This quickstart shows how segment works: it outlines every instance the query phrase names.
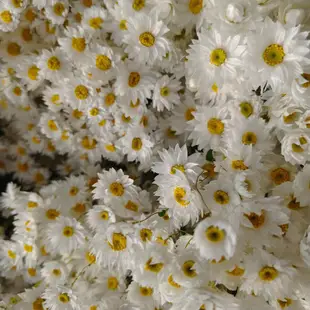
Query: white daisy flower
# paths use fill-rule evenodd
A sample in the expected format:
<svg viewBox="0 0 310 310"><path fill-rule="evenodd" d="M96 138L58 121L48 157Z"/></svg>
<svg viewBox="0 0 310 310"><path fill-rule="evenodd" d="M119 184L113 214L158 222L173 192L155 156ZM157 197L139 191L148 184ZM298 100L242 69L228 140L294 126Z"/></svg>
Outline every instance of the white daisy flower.
<svg viewBox="0 0 310 310"><path fill-rule="evenodd" d="M47 225L46 236L49 241L49 246L51 250L57 253L62 254L69 253L81 246L85 245L85 232L83 226L78 222L75 219L67 217L60 216L53 222Z"/></svg>
<svg viewBox="0 0 310 310"><path fill-rule="evenodd" d="M105 25L108 21L108 16L107 11L100 6L99 5L97 6L91 6L90 8L84 9L83 14L82 22L81 24L83 28L91 34L97 33L105 30L106 26Z"/></svg>
<svg viewBox="0 0 310 310"><path fill-rule="evenodd" d="M310 182L310 165L305 165L303 169L297 174L293 184L294 193L296 197L296 200L303 206L309 206L310 204L310 196L309 198L310 190L310 186L309 188Z"/></svg>
<svg viewBox="0 0 310 310"><path fill-rule="evenodd" d="M284 83L290 85L292 81L303 73L303 69L305 65L309 64L309 59L305 58L309 52L309 42L306 41L307 33L301 32L299 27L286 28L279 22L273 22L270 18L266 18L263 23L257 23L256 32L248 37L248 54L246 62L250 73L249 78L252 82L256 86L267 81L273 86Z"/></svg>
<svg viewBox="0 0 310 310"><path fill-rule="evenodd" d="M178 92L182 87L181 88L181 83L178 81L173 77L169 77L168 75L164 75L157 81L154 89L153 102L153 107L157 109L157 111L162 111L166 108L169 112L174 105L179 105L180 103L180 97L178 93Z"/></svg>
<svg viewBox="0 0 310 310"><path fill-rule="evenodd" d="M154 63L156 60L160 60L170 49L170 44L168 40L164 36L169 30L166 26L163 21L159 21L156 14L145 15L147 14L140 14L133 19L129 19L127 25L128 30L124 36L124 42L129 45L125 48L125 52L128 53L129 57L132 58L139 63L145 64L146 63L150 65Z"/></svg>
<svg viewBox="0 0 310 310"><path fill-rule="evenodd" d="M62 25L64 22L69 10L69 4L68 0L61 1L57 0L51 0L49 4L50 5L45 6L45 12L46 16L53 24L57 24Z"/></svg>
<svg viewBox="0 0 310 310"><path fill-rule="evenodd" d="M4 32L11 32L15 30L18 26L19 22L19 17L18 13L4 6L4 4L1 4L0 7L0 30Z"/></svg>
<svg viewBox="0 0 310 310"><path fill-rule="evenodd" d="M196 247L200 252L201 256L209 260L213 260L218 261L224 257L226 259L230 259L234 255L237 242L237 236L236 232L230 223L220 218L217 219L213 217L212 218L206 219L200 222L197 226L194 233L194 240Z"/></svg>
<svg viewBox="0 0 310 310"><path fill-rule="evenodd" d="M88 210L86 217L86 220L90 228L95 231L104 233L110 223L114 223L116 220L114 212L109 207L102 205L94 205L92 209Z"/></svg>
<svg viewBox="0 0 310 310"><path fill-rule="evenodd" d="M52 286L56 285L63 284L67 281L68 271L66 265L59 261L47 261L49 262L45 262L43 267L41 271L42 276L46 282Z"/></svg>

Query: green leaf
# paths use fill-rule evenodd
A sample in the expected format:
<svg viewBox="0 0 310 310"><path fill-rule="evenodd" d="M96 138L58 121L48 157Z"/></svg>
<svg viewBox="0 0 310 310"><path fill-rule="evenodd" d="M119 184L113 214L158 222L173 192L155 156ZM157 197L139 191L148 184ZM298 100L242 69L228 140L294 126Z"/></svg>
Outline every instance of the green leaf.
<svg viewBox="0 0 310 310"><path fill-rule="evenodd" d="M161 217L164 217L166 213L167 210L165 209L163 210L157 214Z"/></svg>
<svg viewBox="0 0 310 310"><path fill-rule="evenodd" d="M214 158L213 155L213 150L211 149L207 152L206 159L207 160L212 162L216 160Z"/></svg>

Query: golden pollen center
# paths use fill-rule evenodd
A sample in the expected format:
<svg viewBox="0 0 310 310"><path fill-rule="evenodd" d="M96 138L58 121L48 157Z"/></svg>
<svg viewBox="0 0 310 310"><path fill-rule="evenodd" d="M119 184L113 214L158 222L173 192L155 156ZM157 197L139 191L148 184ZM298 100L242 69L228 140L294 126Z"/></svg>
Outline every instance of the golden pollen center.
<svg viewBox="0 0 310 310"><path fill-rule="evenodd" d="M112 245L109 241L108 243L109 245L113 251L122 251L126 249L127 245L127 240L125 236L121 233L113 233L112 240Z"/></svg>
<svg viewBox="0 0 310 310"><path fill-rule="evenodd" d="M139 84L140 80L140 74L137 72L131 72L128 78L128 83L129 87L135 87Z"/></svg>
<svg viewBox="0 0 310 310"><path fill-rule="evenodd" d="M63 293L59 295L58 298L60 302L64 303L68 303L70 300L70 298L67 293Z"/></svg>
<svg viewBox="0 0 310 310"><path fill-rule="evenodd" d="M33 80L37 80L39 69L37 66L34 65L32 66L28 69L28 75L29 79Z"/></svg>
<svg viewBox="0 0 310 310"><path fill-rule="evenodd" d="M206 233L206 238L210 241L214 243L216 243L220 242L224 239L226 234L225 231L219 228L214 226L209 226L211 227L208 227L205 233Z"/></svg>
<svg viewBox="0 0 310 310"><path fill-rule="evenodd" d="M83 100L87 99L89 95L89 92L87 87L83 85L78 85L75 89L74 91L75 95L78 99Z"/></svg>
<svg viewBox="0 0 310 310"><path fill-rule="evenodd" d="M140 287L140 294L143 296L152 296L153 292L153 289L149 287Z"/></svg>
<svg viewBox="0 0 310 310"><path fill-rule="evenodd" d="M139 209L137 204L130 200L128 200L128 201L125 205L124 207L129 210L135 212L139 211L137 210Z"/></svg>
<svg viewBox="0 0 310 310"><path fill-rule="evenodd" d="M196 277L197 276L197 272L196 271L193 267L195 263L193 260L189 260L185 262L184 262L182 266L182 270L185 275L186 276L192 278Z"/></svg>
<svg viewBox="0 0 310 310"><path fill-rule="evenodd" d="M87 136L86 136L82 139L81 144L84 149L91 150L95 149L97 145L97 140L90 138Z"/></svg>
<svg viewBox="0 0 310 310"><path fill-rule="evenodd" d="M149 271L155 273L159 273L162 269L164 266L164 264L162 263L158 263L152 264L152 258L150 258L146 263L145 268L143 268L147 271Z"/></svg>
<svg viewBox="0 0 310 310"><path fill-rule="evenodd" d="M184 188L180 187L176 187L174 190L174 197L177 203L181 205L182 207L186 207L190 202L186 200L185 201L186 194L186 190Z"/></svg>
<svg viewBox="0 0 310 310"><path fill-rule="evenodd" d="M285 182L290 181L290 175L289 171L283 168L278 168L271 171L270 176L273 182L277 185L279 185Z"/></svg>
<svg viewBox="0 0 310 310"><path fill-rule="evenodd" d="M227 56L226 52L222 49L216 49L212 51L210 55L210 63L214 65L219 67L220 66L226 62Z"/></svg>
<svg viewBox="0 0 310 310"><path fill-rule="evenodd" d="M250 221L254 228L258 229L259 228L264 225L265 221L265 214L264 210L262 210L260 215L253 212L252 212L248 214L244 214L245 217Z"/></svg>
<svg viewBox="0 0 310 310"><path fill-rule="evenodd" d="M73 227L69 226L65 226L67 227L64 227L63 231L63 235L66 237L70 237L73 236L74 232L74 231Z"/></svg>
<svg viewBox="0 0 310 310"><path fill-rule="evenodd" d="M242 143L245 145L255 145L257 142L257 137L255 133L251 132L247 132L243 134L242 139Z"/></svg>
<svg viewBox="0 0 310 310"><path fill-rule="evenodd" d="M59 16L63 16L62 15L65 10L65 6L61 3L60 2L56 3L53 7L53 10L55 14L55 15Z"/></svg>
<svg viewBox="0 0 310 310"><path fill-rule="evenodd" d="M96 56L96 67L100 70L105 71L109 70L112 66L112 64L111 59L107 56L101 54Z"/></svg>
<svg viewBox="0 0 310 310"><path fill-rule="evenodd" d="M0 17L3 22L7 24L11 23L13 19L12 18L12 13L11 15L10 11L6 10L4 12L3 10L0 14Z"/></svg>
<svg viewBox="0 0 310 310"><path fill-rule="evenodd" d="M194 118L194 116L195 115L191 114L197 110L194 108L188 108L184 114L185 120L188 121L193 120Z"/></svg>
<svg viewBox="0 0 310 310"><path fill-rule="evenodd" d="M153 34L149 32L145 32L141 34L140 33L139 40L140 42L143 46L148 47L152 47L155 43L155 38Z"/></svg>
<svg viewBox="0 0 310 310"><path fill-rule="evenodd" d="M259 275L260 279L266 282L270 282L277 278L278 274L278 272L274 267L270 266L265 266L259 271Z"/></svg>
<svg viewBox="0 0 310 310"><path fill-rule="evenodd" d="M188 6L189 9L192 14L196 15L200 13L203 7L203 0L190 0Z"/></svg>
<svg viewBox="0 0 310 310"><path fill-rule="evenodd" d="M13 57L20 55L21 53L21 49L20 45L14 42L10 42L7 46L7 51L10 56L15 56Z"/></svg>
<svg viewBox="0 0 310 310"><path fill-rule="evenodd" d="M118 182L113 182L112 184L111 182L109 189L110 187L110 192L115 196L122 196L124 193L124 188L122 184Z"/></svg>
<svg viewBox="0 0 310 310"><path fill-rule="evenodd" d="M207 127L209 132L214 135L221 135L224 131L224 124L220 119L214 118L212 118L208 120Z"/></svg>
<svg viewBox="0 0 310 310"><path fill-rule="evenodd" d="M179 164L175 164L177 165L172 166L170 172L171 174L175 174L177 170L181 171L181 172L185 173L185 169L184 165Z"/></svg>
<svg viewBox="0 0 310 310"><path fill-rule="evenodd" d="M142 140L138 137L136 137L132 139L132 149L136 151L140 151L143 145L143 144Z"/></svg>
<svg viewBox="0 0 310 310"><path fill-rule="evenodd" d="M60 60L55 56L53 56L49 58L47 62L47 65L50 70L55 71L59 70L61 66Z"/></svg>
<svg viewBox="0 0 310 310"><path fill-rule="evenodd" d="M253 112L253 108L251 103L247 102L241 102L239 105L241 114L245 117L247 118L251 116Z"/></svg>
<svg viewBox="0 0 310 310"><path fill-rule="evenodd" d="M265 63L270 66L276 66L282 63L284 59L285 56L284 47L278 44L271 44L265 49L262 56Z"/></svg>
<svg viewBox="0 0 310 310"><path fill-rule="evenodd" d="M89 26L94 29L101 29L101 24L103 23L103 19L100 17L94 17L96 18L91 18L89 21Z"/></svg>
<svg viewBox="0 0 310 310"><path fill-rule="evenodd" d="M72 40L72 48L78 52L82 52L84 51L86 47L86 43L84 38L79 38L73 37Z"/></svg>
<svg viewBox="0 0 310 310"><path fill-rule="evenodd" d="M151 240L153 234L151 230L146 228L144 228L140 230L140 237L143 242L146 242Z"/></svg>
<svg viewBox="0 0 310 310"><path fill-rule="evenodd" d="M170 92L170 89L168 87L164 87L160 89L160 95L164 97L165 97L169 96Z"/></svg>
<svg viewBox="0 0 310 310"><path fill-rule="evenodd" d="M171 273L168 277L168 283L172 286L176 288L180 288L182 286L180 285L176 282L174 280L172 275Z"/></svg>
<svg viewBox="0 0 310 310"><path fill-rule="evenodd" d="M116 290L118 287L118 283L119 285L118 279L115 277L109 277L107 281L107 283L108 289L112 290Z"/></svg>
<svg viewBox="0 0 310 310"><path fill-rule="evenodd" d="M60 214L60 212L59 212L55 209L50 209L46 211L46 217L51 220L55 220Z"/></svg>
<svg viewBox="0 0 310 310"><path fill-rule="evenodd" d="M132 4L132 8L137 11L139 11L144 8L145 4L145 0L134 0Z"/></svg>
<svg viewBox="0 0 310 310"><path fill-rule="evenodd" d="M221 190L217 190L214 194L214 200L219 204L224 205L229 203L230 199L228 193Z"/></svg>

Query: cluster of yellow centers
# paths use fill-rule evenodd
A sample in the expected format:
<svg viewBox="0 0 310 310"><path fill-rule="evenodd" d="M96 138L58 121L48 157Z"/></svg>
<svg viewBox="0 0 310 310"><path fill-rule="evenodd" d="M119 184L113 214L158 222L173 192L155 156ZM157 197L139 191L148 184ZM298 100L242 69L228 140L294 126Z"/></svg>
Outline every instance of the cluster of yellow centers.
<svg viewBox="0 0 310 310"><path fill-rule="evenodd" d="M206 236L206 237L210 242L215 243L221 242L225 238L226 234L225 230L221 229L218 227L215 226L211 226L207 228L205 232Z"/></svg>
<svg viewBox="0 0 310 310"><path fill-rule="evenodd" d="M143 46L148 47L152 47L155 43L155 36L150 32L142 32L144 33L140 34L139 39L140 42Z"/></svg>
<svg viewBox="0 0 310 310"><path fill-rule="evenodd" d="M280 64L284 61L285 54L283 46L282 46L278 44L271 44L265 49L262 56L265 63L270 66L276 66Z"/></svg>
<svg viewBox="0 0 310 310"><path fill-rule="evenodd" d="M126 236L125 236L121 233L113 233L112 238L112 243L108 242L108 244L113 251L122 251L126 249L127 245L127 240Z"/></svg>

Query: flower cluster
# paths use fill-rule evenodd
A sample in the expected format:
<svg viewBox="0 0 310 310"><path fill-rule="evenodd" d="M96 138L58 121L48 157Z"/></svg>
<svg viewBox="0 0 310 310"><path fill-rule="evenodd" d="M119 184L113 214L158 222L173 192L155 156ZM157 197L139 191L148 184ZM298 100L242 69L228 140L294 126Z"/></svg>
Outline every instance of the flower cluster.
<svg viewBox="0 0 310 310"><path fill-rule="evenodd" d="M1 216L13 221L13 229L2 236L0 242L0 309L13 310L276 310L295 310L310 309L310 68L310 0L2 0L0 4L0 176L11 174L16 183L10 183L0 201Z"/></svg>

